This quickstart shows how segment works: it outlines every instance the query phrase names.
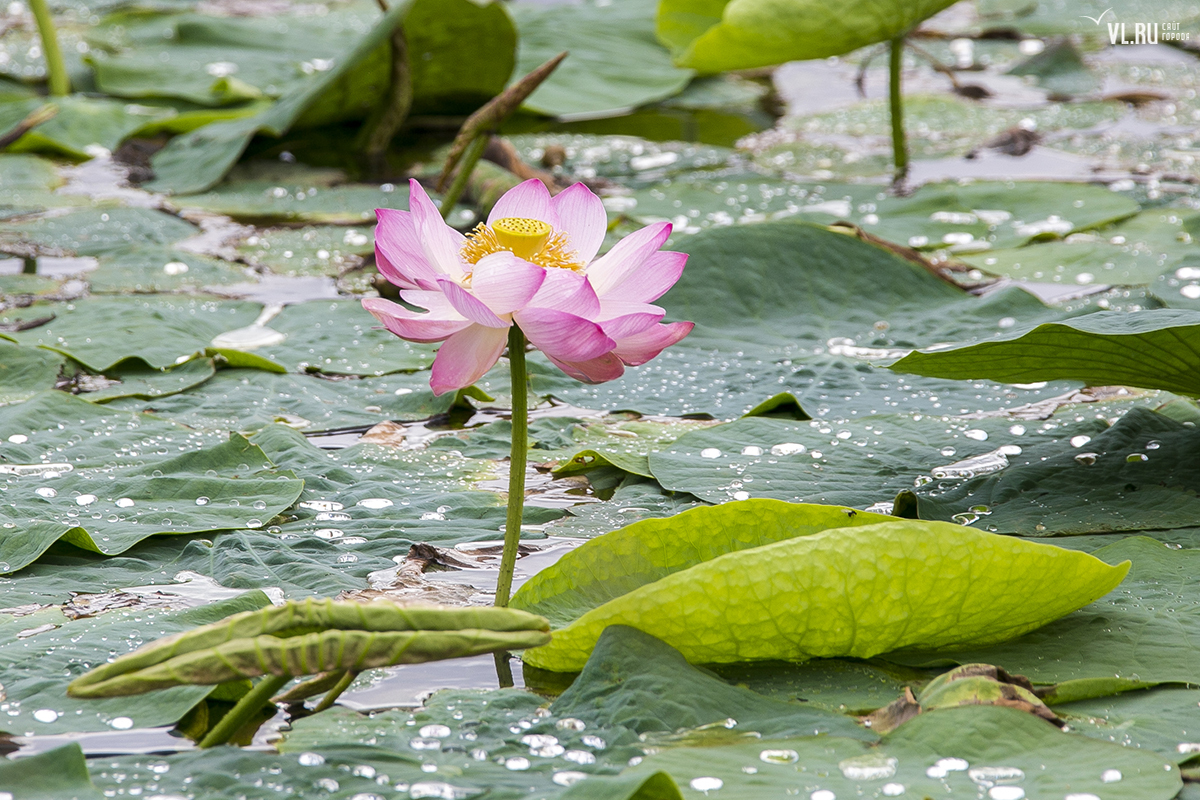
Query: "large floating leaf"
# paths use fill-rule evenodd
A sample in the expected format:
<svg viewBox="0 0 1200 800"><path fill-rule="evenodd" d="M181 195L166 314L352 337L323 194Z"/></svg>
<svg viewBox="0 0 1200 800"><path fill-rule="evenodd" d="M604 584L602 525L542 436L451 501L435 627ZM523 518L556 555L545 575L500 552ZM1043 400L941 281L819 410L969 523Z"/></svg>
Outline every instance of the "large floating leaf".
<svg viewBox="0 0 1200 800"><path fill-rule="evenodd" d="M103 152L115 150L126 137L148 124L172 115L171 110L128 104L114 99L73 95L52 100L58 111L54 117L32 129L9 147L9 152L37 152L79 160L85 160ZM46 101L38 99L25 104L26 113L32 112Z"/></svg>
<svg viewBox="0 0 1200 800"><path fill-rule="evenodd" d="M151 410L193 428L250 433L277 422L285 423L299 430L316 431L363 425L368 426L391 420L420 420L449 411L456 396L452 393L434 397L428 383L428 373L400 373L376 378L335 382L315 375L293 374L274 374L256 369L223 369L207 382L181 394L144 401L129 399L113 401L116 407L132 410Z"/></svg>
<svg viewBox="0 0 1200 800"><path fill-rule="evenodd" d="M1048 308L1019 287L1004 288L979 299L969 295L918 265L855 238L792 221L706 230L673 245L691 255L681 280L659 301L672 318L696 321L697 327L689 337L644 366L629 369L623 378L597 386L580 386L536 355L531 358L531 383L537 393L554 395L581 407L634 410L675 415L705 413L726 419L739 416L778 392L790 391L810 416L888 413L898 408L915 413L960 414L1011 407L1061 394L1066 384L1026 389L989 384L967 385L896 377L873 366L920 345L998 335L1018 320L1029 323L1061 319L1066 312Z"/></svg>
<svg viewBox="0 0 1200 800"><path fill-rule="evenodd" d="M771 500L760 500L688 510L666 519L643 520L597 538L566 554L555 566L536 575L513 598L513 605L549 618L554 626L566 626L594 608L680 571L731 553L843 526L872 525L887 521L889 517L830 506L792 504Z"/></svg>
<svg viewBox="0 0 1200 800"><path fill-rule="evenodd" d="M70 357L96 372L105 372L128 359L137 359L155 368L172 366L182 357L188 357L207 348L218 334L250 325L261 310L257 304L233 301L219 303L186 298L148 297L144 298L93 298L72 303L9 310L0 321L9 322L56 315L50 322L24 331L5 335L24 345L38 345Z"/></svg>
<svg viewBox="0 0 1200 800"><path fill-rule="evenodd" d="M696 663L848 656L866 657L906 647L944 648L1005 641L1039 627L1107 593L1123 579L1126 568L1113 568L1082 554L942 523L896 521L861 527L839 528L718 555L691 565L685 561L667 575L599 605L566 597L546 606L580 610L593 607L556 633L550 645L527 652L525 661L539 667L563 671L580 669L605 626L621 623L652 632ZM640 523L658 528L651 540L660 538L665 527L681 532L710 514L729 514L729 507L696 510L661 523ZM566 561L546 571L538 584L569 581L589 573ZM515 595L513 607L538 609L536 583ZM773 508L750 500L754 515L741 524L753 524Z"/></svg>
<svg viewBox="0 0 1200 800"><path fill-rule="evenodd" d="M91 781L83 751L77 743L70 743L49 751L14 761L6 760L0 764L0 785L16 791L23 800L101 800L104 796Z"/></svg>
<svg viewBox="0 0 1200 800"><path fill-rule="evenodd" d="M228 215L240 220L259 224L313 222L335 224L373 226L376 208L407 208L408 186L352 184L335 185L326 180L304 180L302 175L287 180L260 178L245 180L231 180L205 193L172 198L173 204L183 209L196 209ZM337 235L343 244L361 247L368 243L371 230L342 230ZM261 245L265 236L260 232L254 236L256 245ZM286 249L286 242L275 249Z"/></svg>
<svg viewBox="0 0 1200 800"><path fill-rule="evenodd" d="M210 687L184 686L144 696L95 700L78 700L66 696L66 685L93 665L104 663L115 654L122 655L148 640L212 622L234 613L254 610L270 604L262 592L250 592L237 597L186 611L169 612L153 609L118 610L94 617L70 621L55 607L24 617L0 617L0 668L4 673L7 699L13 712L0 726L8 732L23 735L115 730L171 725L208 694Z"/></svg>
<svg viewBox="0 0 1200 800"><path fill-rule="evenodd" d="M1069 724L1075 732L1104 741L1110 741L1155 752L1166 760L1184 762L1196 756L1194 744L1200 739L1194 710L1200 705L1200 690L1182 686L1162 686L1154 688L1062 704L1053 705L1053 710Z"/></svg>
<svg viewBox="0 0 1200 800"><path fill-rule="evenodd" d="M1099 435L1107 424L1094 418L1077 423L1059 422L1042 428L1015 426L1008 419L966 419L923 415L919 418L899 414L844 418L840 417L804 422L759 418L747 418L689 433L649 454L649 467L653 477L669 490L688 492L712 503L762 496L795 502L817 502L863 507L892 500L896 493L926 482L930 475L968 476L1000 470L1025 449L1038 444L1047 445L1081 435ZM951 513L928 518L950 519Z"/></svg>
<svg viewBox="0 0 1200 800"><path fill-rule="evenodd" d="M29 563L59 539L94 552L114 555L155 534L255 528L293 504L304 484L285 473L279 473L258 447L237 436L212 447L213 437L150 417L105 409L60 392L48 392L24 403L0 408L0 430L6 439L0 450L9 481L6 504L0 510L5 529L0 534L0 571L11 572Z"/></svg>
<svg viewBox="0 0 1200 800"><path fill-rule="evenodd" d="M723 747L667 748L647 758L629 774L666 770L681 786L686 799L712 797L719 784L722 797L783 798L795 794L797 784L818 797L886 796L976 798L1077 798L1102 797L1106 800L1171 800L1182 786L1177 768L1158 755L1062 733L1053 725L1016 709L993 706L975 706L937 711L916 717L873 746L836 737L752 741Z"/></svg>
<svg viewBox="0 0 1200 800"><path fill-rule="evenodd" d="M36 348L20 346L0 339L0 405L26 400L40 392L53 387L65 360L60 355Z"/></svg>
<svg viewBox="0 0 1200 800"><path fill-rule="evenodd" d="M1200 550L1173 550L1148 537L1131 537L1096 551L1096 556L1109 563L1134 562L1127 579L1118 591L1073 614L1004 645L949 654L912 654L888 656L893 660L916 665L944 665L950 658L955 663L981 662L994 664L1043 684L1090 678L1118 678L1145 683L1167 682L1200 683L1200 655L1194 643L1200 630L1200 596L1193 578L1200 566Z"/></svg>
<svg viewBox="0 0 1200 800"><path fill-rule="evenodd" d="M333 64L314 79L284 94L278 102L253 117L214 123L175 138L152 158L152 165L157 177L149 187L159 191L186 193L203 191L219 182L238 159L257 132L281 137L326 95L351 75L385 43L397 24L401 22L414 1L403 0L392 4L390 8L369 30L335 58Z"/></svg>
<svg viewBox="0 0 1200 800"><path fill-rule="evenodd" d="M149 245L169 245L199 233L197 227L176 217L154 209L142 208L118 208L104 209L91 208L75 210L63 215L43 216L31 221L0 223L0 243L7 251L30 254L96 256L122 252Z"/></svg>
<svg viewBox="0 0 1200 800"><path fill-rule="evenodd" d="M859 0L847 3L836 3L825 0L661 0L658 15L658 35L674 52L677 63L708 73L773 65L785 62L840 55L865 46L903 36L926 18L953 4L954 0L923 0L905 3L898 0L882 3Z"/></svg>
<svg viewBox="0 0 1200 800"><path fill-rule="evenodd" d="M1016 383L1065 379L1081 381L1090 385L1126 385L1167 390L1186 395L1200 395L1200 312L1171 309L1159 309L1128 313L1102 312L1066 321L1044 324L1010 338L943 350L911 353L890 366L897 371L946 378L968 379L983 378Z"/></svg>
<svg viewBox="0 0 1200 800"><path fill-rule="evenodd" d="M915 490L917 514L922 518L968 521L992 531L1029 536L1185 528L1194 525L1200 513L1200 475L1191 456L1200 446L1200 430L1144 408L1133 407L1108 430L1066 428L1057 442L1037 444L1010 458L1004 470L977 477L958 475L939 477Z"/></svg>
<svg viewBox="0 0 1200 800"><path fill-rule="evenodd" d="M753 732L776 736L827 734L871 741L877 738L845 715L768 698L740 686L731 686L715 676L691 667L678 651L647 633L617 624L604 630L582 673L549 709L556 715L580 719L591 725L628 728L640 734L696 728L733 719L739 732Z"/></svg>
<svg viewBox="0 0 1200 800"><path fill-rule="evenodd" d="M520 34L517 76L525 74L564 50L571 52L569 58L527 100L524 107L551 116L584 118L620 115L638 106L673 96L686 86L694 73L673 66L669 53L654 40L653 5L639 0L617 0L606 3L591 1L579 5L561 6L524 2L511 7Z"/></svg>

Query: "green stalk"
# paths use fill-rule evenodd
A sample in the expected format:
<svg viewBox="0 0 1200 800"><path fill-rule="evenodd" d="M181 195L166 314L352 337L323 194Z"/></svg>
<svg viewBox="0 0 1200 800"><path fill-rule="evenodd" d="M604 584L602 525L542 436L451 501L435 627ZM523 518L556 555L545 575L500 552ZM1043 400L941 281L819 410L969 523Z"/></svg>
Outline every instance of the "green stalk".
<svg viewBox="0 0 1200 800"><path fill-rule="evenodd" d="M472 172L475 166L481 157L491 136L487 131L477 135L472 139L462 157L456 174L450 186L442 198L441 213L443 220L448 220L453 208L463 193Z"/></svg>
<svg viewBox="0 0 1200 800"><path fill-rule="evenodd" d="M321 712L331 707L337 699L350 685L357 676L357 673L350 671L346 671L339 679L337 683L330 689L313 709L313 713Z"/></svg>
<svg viewBox="0 0 1200 800"><path fill-rule="evenodd" d="M513 324L509 331L508 348L512 397L512 431L507 513L503 551L494 604L499 607L506 607L509 602L520 538L525 488L525 477L527 453L528 405L525 348L527 340L517 324Z"/></svg>
<svg viewBox="0 0 1200 800"><path fill-rule="evenodd" d="M54 96L64 96L70 94L70 83L63 56L57 38L53 19L46 0L29 0L30 7L35 17L42 42L42 47L48 72L49 93Z"/></svg>
<svg viewBox="0 0 1200 800"><path fill-rule="evenodd" d="M247 693L235 705L199 743L200 748L209 748L227 743L278 691L291 680L291 676L266 675Z"/></svg>
<svg viewBox="0 0 1200 800"><path fill-rule="evenodd" d="M889 89L890 111L894 164L894 184L901 184L908 175L908 154L904 128L901 85L902 58L904 46L904 37L898 37L890 42Z"/></svg>

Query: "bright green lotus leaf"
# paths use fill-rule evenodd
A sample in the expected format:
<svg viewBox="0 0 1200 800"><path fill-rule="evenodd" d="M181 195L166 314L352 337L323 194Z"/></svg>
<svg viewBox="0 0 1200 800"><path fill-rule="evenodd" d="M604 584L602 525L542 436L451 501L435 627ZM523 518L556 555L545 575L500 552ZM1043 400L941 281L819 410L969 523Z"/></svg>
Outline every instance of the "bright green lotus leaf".
<svg viewBox="0 0 1200 800"><path fill-rule="evenodd" d="M0 667L5 677L6 698L13 712L0 724L0 728L15 735L58 734L120 730L128 720L137 728L173 725L210 692L210 686L183 686L144 696L93 700L73 699L66 694L67 683L87 671L87 666L105 663L110 658L135 649L144 641L176 633L218 620L231 614L263 608L271 603L263 592L254 591L185 611L140 608L118 609L97 616L70 620L58 608L48 608L22 617L0 616ZM58 712L53 720L46 714L35 714L42 709Z"/></svg>
<svg viewBox="0 0 1200 800"><path fill-rule="evenodd" d="M645 519L593 540L566 554L558 563L533 577L512 599L512 606L545 616L557 627L565 627L597 607L680 572L728 554L844 526L872 525L887 521L889 517L830 506L793 504L770 500L755 500L721 506L695 508L665 519Z"/></svg>
<svg viewBox="0 0 1200 800"><path fill-rule="evenodd" d="M253 179L247 180L231 180L205 193L171 198L174 206L183 209L193 209L228 215L241 221L259 224L312 222L342 225L360 225L364 228L339 229L337 236L343 247L365 248L371 240L376 208L408 208L408 183L397 185L333 184L323 180L306 182L302 175L288 180ZM261 246L265 238L272 249L287 250L287 242L276 246L264 232L257 232L253 247ZM273 255L282 257L282 252Z"/></svg>
<svg viewBox="0 0 1200 800"><path fill-rule="evenodd" d="M684 797L693 800L715 795L702 789L720 780L722 797L785 798L796 793L796 786L819 797L876 797L883 796L976 798L980 797L1077 798L1102 797L1106 800L1171 800L1182 786L1177 768L1158 755L1061 732L1057 727L1020 710L995 706L970 706L924 713L896 729L876 746L837 737L755 740L719 747L663 748L626 773L632 775L665 770L681 785Z"/></svg>
<svg viewBox="0 0 1200 800"><path fill-rule="evenodd" d="M281 137L344 79L351 75L384 44L412 6L413 0L402 0L392 4L367 32L353 40L352 44L333 59L334 63L311 80L283 94L277 103L252 117L214 123L177 137L152 158L156 179L147 188L180 194L204 191L219 182L238 159L258 132Z"/></svg>
<svg viewBox="0 0 1200 800"><path fill-rule="evenodd" d="M510 6L519 32L519 52L515 76L522 76L566 49L571 54L525 102L524 108L550 116L583 119L626 114L634 108L678 94L689 82L694 72L673 66L669 53L654 40L653 4L640 0L614 0L610 2L565 6L531 2L518 3Z"/></svg>
<svg viewBox="0 0 1200 800"><path fill-rule="evenodd" d="M927 482L931 476L947 479L936 487L939 492L969 477L1002 469L1027 448L1065 443L1074 436L1098 436L1108 425L1094 417L1078 422L1063 422L1047 428L1017 426L1005 418L966 419L946 416L891 414L847 418L832 415L816 421L798 421L750 417L688 433L649 455L649 470L665 489L688 492L712 503L763 496L792 502L832 503L863 508L892 500L896 494ZM971 501L946 514L921 517L947 519L979 501Z"/></svg>
<svg viewBox="0 0 1200 800"><path fill-rule="evenodd" d="M1194 525L1200 510L1200 472L1190 456L1200 445L1200 430L1142 407L1133 407L1109 429L1089 432L1081 428L1066 428L1054 442L1028 443L1021 453L1007 456L1007 468L977 477L934 472L934 480L913 490L919 518L964 521L996 532L1026 536L1043 536L1186 528Z"/></svg>
<svg viewBox="0 0 1200 800"><path fill-rule="evenodd" d="M1010 337L942 350L914 352L890 365L894 371L961 380L985 378L1010 383L1026 383L1048 380L1077 380L1093 386L1124 385L1166 390L1192 396L1200 396L1200 312L1174 309L1158 309L1135 312L1101 312L1059 322L1046 323Z"/></svg>
<svg viewBox="0 0 1200 800"><path fill-rule="evenodd" d="M767 736L818 735L824 734L871 741L878 737L840 713L767 698L741 686L732 686L717 677L689 665L680 652L645 632L615 624L604 631L581 674L548 710L555 715L580 719L590 726L627 728L640 734L698 728L735 718L737 730L743 734L753 731Z"/></svg>
<svg viewBox="0 0 1200 800"><path fill-rule="evenodd" d="M38 348L24 347L0 339L0 405L24 401L38 393L53 387L65 362L61 356Z"/></svg>
<svg viewBox="0 0 1200 800"><path fill-rule="evenodd" d="M23 800L101 800L104 796L91 781L85 756L79 744L73 742L30 757L0 762L0 785L11 791L10 796L19 797Z"/></svg>
<svg viewBox="0 0 1200 800"><path fill-rule="evenodd" d="M678 64L706 73L753 68L793 61L841 55L871 44L904 36L925 19L953 4L954 0L919 0L915 2L872 2L865 0L837 3L826 0L660 0L657 27L658 37L670 47Z"/></svg>
<svg viewBox="0 0 1200 800"><path fill-rule="evenodd" d="M1200 634L1200 596L1193 577L1200 564L1200 550L1175 550L1147 537L1130 537L1096 551L1095 556L1113 565L1131 560L1133 565L1120 590L1064 618L1005 644L953 653L890 654L887 659L918 666L941 666L947 663L991 663L1042 684L1101 677L1152 683L1169 682L1200 684L1200 655L1194 642Z"/></svg>
<svg viewBox="0 0 1200 800"><path fill-rule="evenodd" d="M694 664L766 659L802 660L817 657L866 657L906 647L957 648L1012 639L1087 604L1119 584L1128 567L1112 567L1082 554L942 523L895 521L860 527L837 528L716 556L649 582L598 606L585 600L543 604L588 611L555 633L550 645L529 651L524 658L534 666L561 671L580 669L605 626L619 623L649 631L681 651ZM711 514L730 514L730 507L694 510L677 530ZM521 599L514 606L533 610L544 606ZM924 585L908 575L938 576Z"/></svg>
<svg viewBox="0 0 1200 800"><path fill-rule="evenodd" d="M0 323L56 315L46 324L7 335L25 346L40 346L73 358L94 372L105 373L124 361L134 359L156 368L168 367L209 347L215 337L224 332L251 325L261 310L257 304L235 301L215 302L183 297L153 297L91 298L70 303L8 310L0 318Z"/></svg>

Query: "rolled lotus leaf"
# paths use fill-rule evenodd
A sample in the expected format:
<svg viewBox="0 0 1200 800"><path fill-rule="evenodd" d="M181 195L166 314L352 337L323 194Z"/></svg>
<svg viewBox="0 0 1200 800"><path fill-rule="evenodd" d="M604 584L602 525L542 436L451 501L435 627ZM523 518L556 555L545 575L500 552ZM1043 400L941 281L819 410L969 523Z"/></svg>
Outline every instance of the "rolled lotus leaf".
<svg viewBox="0 0 1200 800"><path fill-rule="evenodd" d="M504 650L523 649L543 645L551 639L545 631L495 631L466 629L458 631L412 631L398 632L328 631L287 638L268 636L234 640L206 650L194 651L133 671L120 674L97 683L89 681L90 673L73 682L68 691L71 696L88 698L132 695L187 684L209 685L267 675L298 676L329 671L358 672L373 668L457 658Z"/></svg>
<svg viewBox="0 0 1200 800"><path fill-rule="evenodd" d="M302 675L328 671L360 670L380 666L444 659L508 649L522 649L547 643L549 626L544 618L514 609L487 607L402 606L383 600L361 603L309 599L276 607L233 615L221 621L157 640L75 679L68 689L71 696L90 697L130 694L187 683L210 684L265 674ZM263 661L257 666L246 660L245 652L254 655L260 647ZM228 669L212 662L231 658Z"/></svg>

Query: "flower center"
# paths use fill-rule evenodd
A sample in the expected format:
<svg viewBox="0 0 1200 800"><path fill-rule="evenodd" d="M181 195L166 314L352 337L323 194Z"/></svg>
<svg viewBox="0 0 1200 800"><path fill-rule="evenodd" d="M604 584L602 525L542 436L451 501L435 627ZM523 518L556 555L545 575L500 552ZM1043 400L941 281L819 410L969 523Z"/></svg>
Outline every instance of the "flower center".
<svg viewBox="0 0 1200 800"><path fill-rule="evenodd" d="M553 231L550 225L539 220L520 218L502 218L491 226L499 244L521 258L528 260L534 257L548 241Z"/></svg>
<svg viewBox="0 0 1200 800"><path fill-rule="evenodd" d="M561 268L582 271L585 265L579 262L576 254L569 246L569 240L565 233L554 231L550 225L540 220L510 217L498 220L490 226L482 223L469 233L460 253L467 263L474 264L486 256L507 250L520 258L545 268Z"/></svg>

